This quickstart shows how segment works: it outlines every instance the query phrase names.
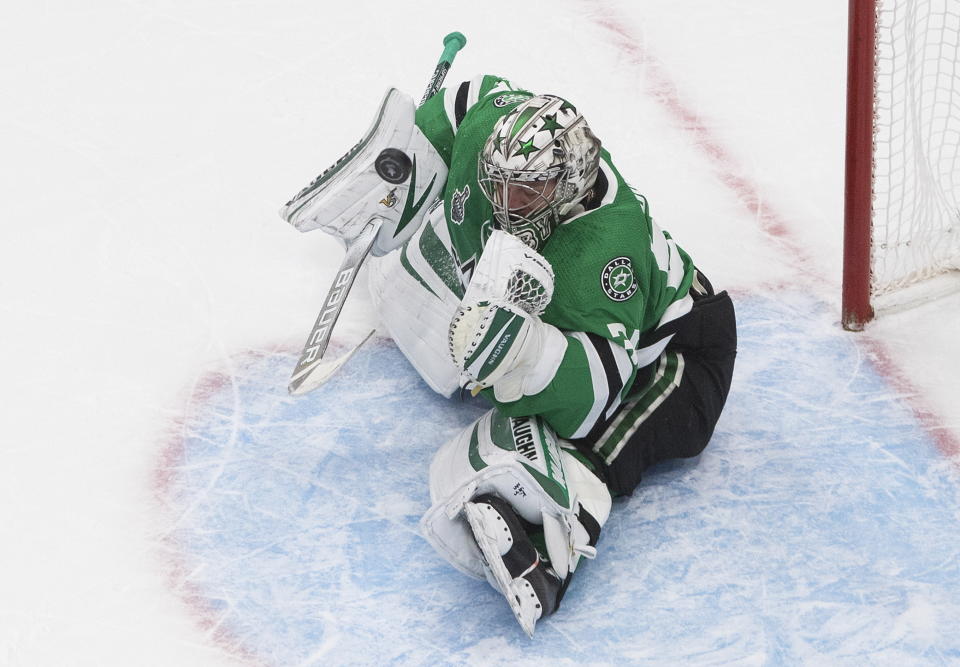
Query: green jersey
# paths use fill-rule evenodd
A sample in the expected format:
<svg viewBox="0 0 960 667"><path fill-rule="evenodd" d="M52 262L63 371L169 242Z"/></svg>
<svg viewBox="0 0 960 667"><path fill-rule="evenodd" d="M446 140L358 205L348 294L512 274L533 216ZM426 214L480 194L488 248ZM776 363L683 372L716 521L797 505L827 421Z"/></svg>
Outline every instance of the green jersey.
<svg viewBox="0 0 960 667"><path fill-rule="evenodd" d="M648 332L688 312L693 302L688 295L695 267L689 256L652 220L646 199L631 189L614 166L609 153L603 149L594 192L585 210L562 221L539 252L550 262L555 274L554 296L541 319L563 331L567 345L551 382L540 392L509 403L498 401L490 388L483 392L503 413L512 416L540 414L562 438L598 437L626 398L633 400L643 392L656 392L673 382L669 365L661 357L669 337L643 347ZM485 142L499 119L534 94L514 87L507 81L496 76L482 76L433 97L417 110L416 124L441 154L449 169L443 200L451 253L446 261L456 276L448 282L452 291L461 297L494 225L493 209L478 184L478 158ZM637 383L638 370L649 367L651 372L640 373L643 380ZM420 245L431 242L424 234ZM652 371L663 365L663 373Z"/></svg>

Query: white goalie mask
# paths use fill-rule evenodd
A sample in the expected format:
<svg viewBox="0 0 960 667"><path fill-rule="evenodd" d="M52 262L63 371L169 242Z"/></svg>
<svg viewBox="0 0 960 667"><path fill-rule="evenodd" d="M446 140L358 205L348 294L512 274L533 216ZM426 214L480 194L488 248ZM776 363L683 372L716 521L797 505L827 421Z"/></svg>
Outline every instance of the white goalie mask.
<svg viewBox="0 0 960 667"><path fill-rule="evenodd" d="M485 144L478 161L478 181L485 196L493 206L496 227L516 236L533 249L540 250L552 232L561 221L581 210L580 203L589 193L596 179L600 155L600 141L594 136L582 115L567 100L551 95L542 95L531 98L500 119Z"/></svg>

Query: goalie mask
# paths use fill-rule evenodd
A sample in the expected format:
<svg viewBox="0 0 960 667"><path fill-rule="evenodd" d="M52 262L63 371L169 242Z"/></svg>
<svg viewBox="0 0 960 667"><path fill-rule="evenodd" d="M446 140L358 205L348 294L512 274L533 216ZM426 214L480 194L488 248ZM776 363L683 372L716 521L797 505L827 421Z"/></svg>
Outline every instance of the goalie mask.
<svg viewBox="0 0 960 667"><path fill-rule="evenodd" d="M600 154L600 142L592 133L585 120L569 102L556 96L544 95L531 98L500 119L485 144L478 161L478 181L485 196L493 205L495 226L519 238L530 247L540 250L552 232L562 220L582 210L580 203L589 193L596 179Z"/></svg>

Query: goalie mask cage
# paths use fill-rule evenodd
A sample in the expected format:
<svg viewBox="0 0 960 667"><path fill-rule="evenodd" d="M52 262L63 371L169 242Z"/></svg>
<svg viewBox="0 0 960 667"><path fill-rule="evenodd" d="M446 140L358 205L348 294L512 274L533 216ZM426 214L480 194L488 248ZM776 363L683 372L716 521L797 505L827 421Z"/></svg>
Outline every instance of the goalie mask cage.
<svg viewBox="0 0 960 667"><path fill-rule="evenodd" d="M875 315L873 310L916 298L904 295L920 282L960 267L960 49L960 0L849 0L844 262L842 318L845 329L858 330Z"/></svg>

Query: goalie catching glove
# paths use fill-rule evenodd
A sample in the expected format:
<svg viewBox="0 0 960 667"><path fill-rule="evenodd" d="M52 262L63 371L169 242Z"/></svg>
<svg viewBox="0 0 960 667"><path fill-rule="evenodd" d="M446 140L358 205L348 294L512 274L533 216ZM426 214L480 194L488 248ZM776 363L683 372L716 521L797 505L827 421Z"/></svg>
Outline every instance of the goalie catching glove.
<svg viewBox="0 0 960 667"><path fill-rule="evenodd" d="M558 329L540 319L552 296L554 279L553 272L547 260L513 236L497 229L489 238L459 307L451 323L448 340L451 357L461 372L461 385L477 391L493 386L496 399L502 402L511 402L542 391L553 377L566 349L566 339Z"/></svg>
<svg viewBox="0 0 960 667"><path fill-rule="evenodd" d="M373 123L361 140L339 160L293 197L280 211L281 217L302 232L322 229L349 245L373 218L383 221L371 251L376 256L381 256L403 244L422 222L429 204L442 193L448 170L441 156L415 124L416 109L412 98L392 87L384 95Z"/></svg>
<svg viewBox="0 0 960 667"><path fill-rule="evenodd" d="M583 464L571 446L560 441L540 417L505 417L494 408L440 449L430 466L430 492L433 505L420 521L423 534L440 555L465 574L485 579L505 597L525 632L532 636L536 620L556 610L581 557L594 558L600 530L609 515L612 500L606 485Z"/></svg>

